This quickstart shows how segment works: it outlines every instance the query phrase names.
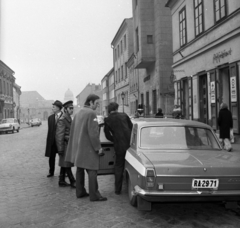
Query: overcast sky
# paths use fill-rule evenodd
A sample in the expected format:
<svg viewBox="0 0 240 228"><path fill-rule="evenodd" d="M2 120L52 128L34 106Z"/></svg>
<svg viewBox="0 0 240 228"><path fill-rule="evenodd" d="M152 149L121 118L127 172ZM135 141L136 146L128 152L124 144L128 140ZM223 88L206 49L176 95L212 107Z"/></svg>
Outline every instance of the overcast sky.
<svg viewBox="0 0 240 228"><path fill-rule="evenodd" d="M74 93L75 98L88 83L100 83L102 79L113 66L113 61L111 43L119 27L124 19L132 17L132 0L1 0L1 38L0 42L1 48L0 59L15 72L16 83L21 86L22 91L37 91L46 99L63 100L64 94L68 88Z"/></svg>

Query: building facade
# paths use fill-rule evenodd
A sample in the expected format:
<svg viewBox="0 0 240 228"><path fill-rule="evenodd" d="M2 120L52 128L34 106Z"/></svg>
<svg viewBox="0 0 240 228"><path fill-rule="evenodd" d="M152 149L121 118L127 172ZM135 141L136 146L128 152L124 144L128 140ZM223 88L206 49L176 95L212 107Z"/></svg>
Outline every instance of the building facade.
<svg viewBox="0 0 240 228"><path fill-rule="evenodd" d="M139 88L138 97L135 99L144 106L144 112L146 116L151 116L156 114L158 108L162 108L163 112L167 115L172 113L174 101L174 90L172 76L172 30L171 17L170 10L164 6L167 1L163 0L132 0L134 40L134 68L139 70L135 72L138 76L140 82L136 82ZM136 88L131 88L136 96ZM130 102L134 102L133 96ZM131 66L131 59L129 63Z"/></svg>
<svg viewBox="0 0 240 228"><path fill-rule="evenodd" d="M14 113L14 117L19 120L20 120L21 105L20 104L21 88L20 86L15 83L13 85L13 103Z"/></svg>
<svg viewBox="0 0 240 228"><path fill-rule="evenodd" d="M119 111L122 111L128 113L126 114L130 114L129 101L129 71L127 65L128 60L133 51L133 20L134 19L130 18L128 19L124 19L115 36L111 44L113 49L114 72L115 78L115 93L116 101L119 105Z"/></svg>
<svg viewBox="0 0 240 228"><path fill-rule="evenodd" d="M54 100L47 100L42 97L37 91L22 91L21 98L20 96L21 109L20 118L21 122L29 122L30 119L35 118L39 118L42 120L47 120L50 115L53 114L52 109L52 105L54 102Z"/></svg>
<svg viewBox="0 0 240 228"><path fill-rule="evenodd" d="M109 103L114 101L114 69L112 68L103 78L101 81L102 93L102 107L101 114L104 116L108 116L108 105Z"/></svg>
<svg viewBox="0 0 240 228"><path fill-rule="evenodd" d="M14 117L14 113L13 96L13 86L15 82L14 71L10 68L3 62L0 59L0 121L4 118L10 118Z"/></svg>
<svg viewBox="0 0 240 228"><path fill-rule="evenodd" d="M93 94L95 94L99 96L100 98L100 105L97 109L96 112L99 116L101 114L102 106L102 96L101 85L99 84L97 85L93 83L94 84L90 84L90 83L76 96L77 100L77 107L80 108L80 109L84 107L84 104L88 95Z"/></svg>
<svg viewBox="0 0 240 228"><path fill-rule="evenodd" d="M166 5L171 9L173 29L173 65L175 93L175 102L181 106L185 118L197 120L208 124L217 129L217 120L220 104L223 102L227 104L233 115L234 125L234 132L239 134L240 128L239 110L240 104L240 95L239 91L240 85L239 75L240 69L240 1L236 0L217 0L213 1L201 0L169 0Z"/></svg>

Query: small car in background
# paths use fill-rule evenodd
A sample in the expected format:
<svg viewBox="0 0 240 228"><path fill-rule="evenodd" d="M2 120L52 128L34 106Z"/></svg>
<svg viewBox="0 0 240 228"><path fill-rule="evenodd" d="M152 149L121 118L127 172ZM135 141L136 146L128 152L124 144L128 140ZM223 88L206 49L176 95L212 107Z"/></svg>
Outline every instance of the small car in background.
<svg viewBox="0 0 240 228"><path fill-rule="evenodd" d="M20 126L17 119L15 118L5 118L7 119L2 119L1 123L0 124L0 132L8 133L9 132L14 133L14 131L15 131L19 132L20 128Z"/></svg>
<svg viewBox="0 0 240 228"><path fill-rule="evenodd" d="M30 120L29 124L31 127L36 126L40 126L42 123L40 119L39 118L35 118Z"/></svg>

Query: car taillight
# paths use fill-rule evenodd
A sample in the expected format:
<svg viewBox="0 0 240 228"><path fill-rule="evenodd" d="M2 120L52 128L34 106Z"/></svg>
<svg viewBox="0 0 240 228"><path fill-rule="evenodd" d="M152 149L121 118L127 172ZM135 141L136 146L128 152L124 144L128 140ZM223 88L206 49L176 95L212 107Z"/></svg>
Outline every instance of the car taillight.
<svg viewBox="0 0 240 228"><path fill-rule="evenodd" d="M155 181L155 170L153 169L147 169L146 174L146 187L150 188L154 187Z"/></svg>

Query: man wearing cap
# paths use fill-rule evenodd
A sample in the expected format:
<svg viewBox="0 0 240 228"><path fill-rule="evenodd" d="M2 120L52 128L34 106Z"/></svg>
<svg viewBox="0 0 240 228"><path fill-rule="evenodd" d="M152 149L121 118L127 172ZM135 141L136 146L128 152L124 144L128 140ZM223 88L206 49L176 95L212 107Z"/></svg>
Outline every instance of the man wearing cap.
<svg viewBox="0 0 240 228"><path fill-rule="evenodd" d="M66 151L69 139L70 131L72 120L71 116L73 113L73 101L68 101L63 104L63 110L64 112L57 123L56 134L55 138L59 156L59 164L60 168L59 185L61 187L65 187L70 185L65 181L65 175L66 173L68 177L70 182L71 187L75 188L75 179L72 173L71 167L73 167L73 163L67 162L65 160Z"/></svg>
<svg viewBox="0 0 240 228"><path fill-rule="evenodd" d="M52 108L53 114L48 117L48 129L46 145L45 156L48 157L49 157L49 173L46 177L50 177L54 176L55 166L55 159L57 151L57 148L55 140L56 126L57 123L62 114L61 110L62 108L62 103L58 100L57 100L51 105L53 105Z"/></svg>
<svg viewBox="0 0 240 228"><path fill-rule="evenodd" d="M73 120L70 132L70 136L66 154L65 160L75 164L74 165L77 167L76 180L76 194L77 198L80 198L89 196L90 201L106 201L108 198L101 196L101 195L98 189L97 172L99 168L99 156L102 155L102 150L100 141L99 136L99 129L97 117L95 111L99 105L99 96L94 94L90 94L87 98L84 106L75 116ZM87 171L89 179L89 195L85 189L85 170Z"/></svg>

